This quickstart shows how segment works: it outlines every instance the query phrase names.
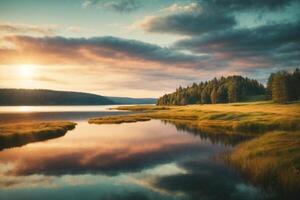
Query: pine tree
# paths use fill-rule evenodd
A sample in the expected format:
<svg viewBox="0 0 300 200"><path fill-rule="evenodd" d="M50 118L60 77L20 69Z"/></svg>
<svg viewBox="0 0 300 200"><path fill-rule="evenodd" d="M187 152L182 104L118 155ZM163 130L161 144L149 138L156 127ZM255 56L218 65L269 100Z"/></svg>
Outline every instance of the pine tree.
<svg viewBox="0 0 300 200"><path fill-rule="evenodd" d="M217 89L214 87L211 93L210 97L211 99L211 103L213 104L217 103Z"/></svg>
<svg viewBox="0 0 300 200"><path fill-rule="evenodd" d="M285 103L289 100L288 93L288 82L286 72L279 72L274 75L272 83L272 98L274 102L281 103Z"/></svg>

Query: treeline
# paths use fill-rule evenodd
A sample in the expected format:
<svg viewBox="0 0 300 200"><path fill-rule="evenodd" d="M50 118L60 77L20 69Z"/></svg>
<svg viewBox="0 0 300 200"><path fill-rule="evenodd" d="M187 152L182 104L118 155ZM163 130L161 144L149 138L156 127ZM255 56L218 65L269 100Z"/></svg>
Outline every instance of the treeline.
<svg viewBox="0 0 300 200"><path fill-rule="evenodd" d="M257 81L253 79L245 78L241 76L230 76L228 77L222 77L218 79L216 78L206 82L200 82L199 84L193 83L193 85L185 88L179 87L175 92L170 94L166 94L158 99L157 102L158 105L175 105L198 104L206 104L223 103L238 102L246 99L250 96L265 95L265 90L264 86Z"/></svg>
<svg viewBox="0 0 300 200"><path fill-rule="evenodd" d="M173 93L164 95L157 100L157 105L176 105L199 104L227 103L244 101L254 96L265 95L267 99L272 100L278 103L285 103L291 101L300 100L300 70L296 68L293 72L281 71L276 73L272 73L269 77L266 88L256 80L242 77L243 76L234 76L215 78L209 81L198 83L200 84L193 83L193 85L185 88L180 87Z"/></svg>
<svg viewBox="0 0 300 200"><path fill-rule="evenodd" d="M274 102L281 103L285 103L289 101L294 101L300 99L300 70L296 69L295 71L290 73L285 71L280 71L276 73L272 73L269 77L267 84L267 95L268 99L272 99Z"/></svg>

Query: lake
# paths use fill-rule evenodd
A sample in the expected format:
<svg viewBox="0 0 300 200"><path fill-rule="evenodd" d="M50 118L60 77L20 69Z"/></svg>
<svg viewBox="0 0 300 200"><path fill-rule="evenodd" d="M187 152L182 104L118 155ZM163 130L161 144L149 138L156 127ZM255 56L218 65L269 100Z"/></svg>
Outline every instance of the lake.
<svg viewBox="0 0 300 200"><path fill-rule="evenodd" d="M96 125L87 123L87 119L91 117L125 113L107 109L112 106L70 106L66 107L56 106L20 107L16 107L0 107L0 118L2 122L40 120L70 120L78 123L75 129L68 132L65 136L45 141L32 143L19 147L7 149L0 151L0 199L7 200L13 199L44 200L62 199L79 200L117 200L121 199L140 200L187 200L200 199L215 200L219 199L234 200L271 199L273 195L251 184L236 171L223 162L220 156L229 151L244 138L229 137L199 133L186 127L179 126L159 120L115 125Z"/></svg>

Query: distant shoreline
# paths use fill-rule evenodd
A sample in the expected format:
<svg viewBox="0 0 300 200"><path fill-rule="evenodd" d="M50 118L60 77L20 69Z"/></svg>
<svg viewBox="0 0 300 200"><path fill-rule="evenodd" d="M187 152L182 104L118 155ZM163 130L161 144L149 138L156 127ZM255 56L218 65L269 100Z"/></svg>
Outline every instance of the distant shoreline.
<svg viewBox="0 0 300 200"><path fill-rule="evenodd" d="M84 106L107 105L113 105L136 104L156 104L156 98L142 98L120 97L114 97L97 95L97 94L79 92L63 91L52 90L40 89L0 89L0 106Z"/></svg>

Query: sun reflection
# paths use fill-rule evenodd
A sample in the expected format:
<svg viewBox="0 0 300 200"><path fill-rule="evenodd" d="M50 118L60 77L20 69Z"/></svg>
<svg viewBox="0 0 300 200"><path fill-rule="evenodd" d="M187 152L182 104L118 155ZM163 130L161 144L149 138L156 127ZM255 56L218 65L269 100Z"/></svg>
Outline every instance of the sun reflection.
<svg viewBox="0 0 300 200"><path fill-rule="evenodd" d="M18 109L19 112L28 112L32 111L32 106L19 106Z"/></svg>

